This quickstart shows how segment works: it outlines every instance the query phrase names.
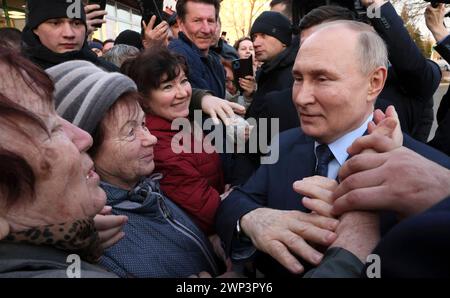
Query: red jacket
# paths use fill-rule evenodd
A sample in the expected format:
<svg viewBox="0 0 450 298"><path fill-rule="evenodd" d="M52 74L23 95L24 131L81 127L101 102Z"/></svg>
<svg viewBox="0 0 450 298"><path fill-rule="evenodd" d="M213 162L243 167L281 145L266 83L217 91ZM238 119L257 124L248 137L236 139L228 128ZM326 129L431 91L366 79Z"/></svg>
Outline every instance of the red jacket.
<svg viewBox="0 0 450 298"><path fill-rule="evenodd" d="M210 234L214 233L214 222L216 211L221 201L220 196L224 191L224 182L220 156L216 153L206 153L203 149L201 153L176 153L172 149L171 145L173 137L181 132L171 130L171 122L156 116L151 115L147 115L146 124L152 134L159 139L154 150L155 172L162 173L161 188L165 194L189 214L205 233ZM190 140L193 145L194 140L192 133L185 138ZM192 144L192 152L195 148ZM181 142L179 144L187 145Z"/></svg>

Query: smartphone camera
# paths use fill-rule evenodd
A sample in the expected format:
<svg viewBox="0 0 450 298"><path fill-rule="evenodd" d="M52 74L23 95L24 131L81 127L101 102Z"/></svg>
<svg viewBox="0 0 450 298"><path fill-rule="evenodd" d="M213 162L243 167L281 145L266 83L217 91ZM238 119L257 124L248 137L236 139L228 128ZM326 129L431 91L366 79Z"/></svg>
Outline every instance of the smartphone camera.
<svg viewBox="0 0 450 298"><path fill-rule="evenodd" d="M240 69L241 65L240 66L240 61L238 60L234 61L233 61L232 65L234 67L232 68L236 70Z"/></svg>

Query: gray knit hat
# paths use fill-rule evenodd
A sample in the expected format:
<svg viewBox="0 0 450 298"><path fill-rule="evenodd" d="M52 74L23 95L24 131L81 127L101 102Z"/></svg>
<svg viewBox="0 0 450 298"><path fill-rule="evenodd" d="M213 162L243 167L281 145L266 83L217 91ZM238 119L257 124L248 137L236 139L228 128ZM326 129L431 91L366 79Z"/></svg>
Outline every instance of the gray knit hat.
<svg viewBox="0 0 450 298"><path fill-rule="evenodd" d="M57 113L63 118L91 134L103 118L108 109L112 106L121 95L130 91L137 91L137 87L133 81L123 74L106 72L93 64L86 61L77 60L63 63L47 69L46 71L52 79L55 84L55 94L54 94Z"/></svg>

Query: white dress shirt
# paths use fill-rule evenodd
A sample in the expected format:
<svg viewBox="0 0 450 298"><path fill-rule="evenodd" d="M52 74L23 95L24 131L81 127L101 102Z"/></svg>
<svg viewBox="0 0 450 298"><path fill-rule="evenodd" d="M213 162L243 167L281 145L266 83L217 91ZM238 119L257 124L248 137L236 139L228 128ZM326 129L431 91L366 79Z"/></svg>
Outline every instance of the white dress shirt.
<svg viewBox="0 0 450 298"><path fill-rule="evenodd" d="M337 179L340 167L344 164L348 157L347 150L357 138L363 136L367 129L369 123L374 118L372 113L367 119L361 126L354 130L348 133L336 140L332 143L328 144L329 148L333 154L334 158L328 165L328 178ZM315 144L315 148L321 144L316 141ZM316 167L317 165L317 155L316 157Z"/></svg>

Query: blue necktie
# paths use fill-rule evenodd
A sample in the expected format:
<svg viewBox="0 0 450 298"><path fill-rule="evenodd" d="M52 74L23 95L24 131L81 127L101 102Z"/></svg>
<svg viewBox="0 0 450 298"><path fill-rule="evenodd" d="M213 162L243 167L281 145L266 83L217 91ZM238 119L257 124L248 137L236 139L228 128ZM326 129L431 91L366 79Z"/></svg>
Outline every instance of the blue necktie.
<svg viewBox="0 0 450 298"><path fill-rule="evenodd" d="M334 159L334 155L326 144L323 144L316 147L317 166L316 167L315 175L327 177L328 171L328 164Z"/></svg>

